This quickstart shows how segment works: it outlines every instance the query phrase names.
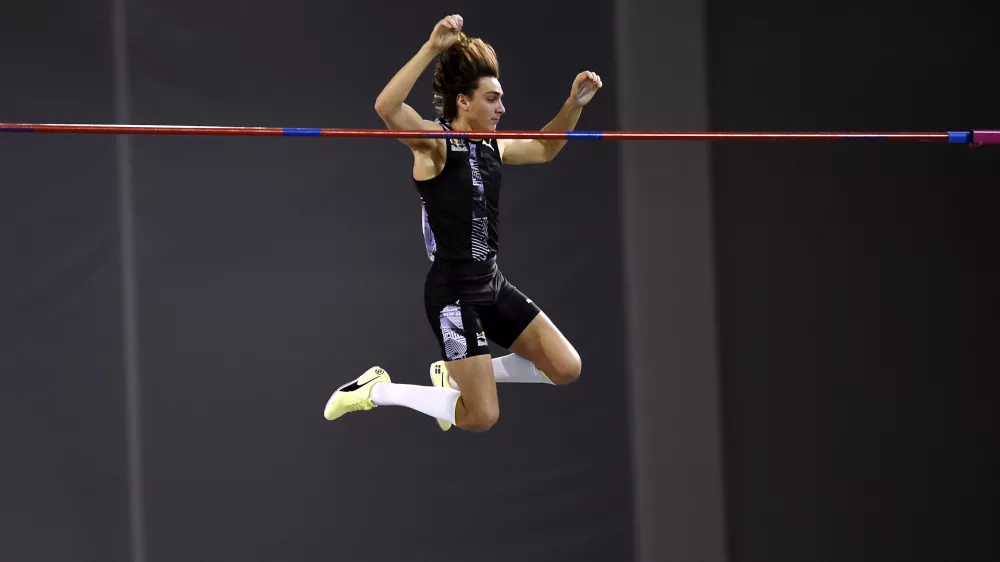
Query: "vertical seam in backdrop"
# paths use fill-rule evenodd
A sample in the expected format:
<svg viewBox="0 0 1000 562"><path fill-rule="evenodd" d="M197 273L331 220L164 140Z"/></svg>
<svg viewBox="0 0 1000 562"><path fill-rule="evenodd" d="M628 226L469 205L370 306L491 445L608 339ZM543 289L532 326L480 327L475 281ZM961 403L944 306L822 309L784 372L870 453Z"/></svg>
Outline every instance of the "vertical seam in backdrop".
<svg viewBox="0 0 1000 562"><path fill-rule="evenodd" d="M126 407L126 426L129 510L129 549L131 562L145 562L144 525L144 507L142 481L142 464L138 330L138 314L136 294L136 277L134 231L133 182L130 137L126 135L116 135L122 279L123 358ZM112 0L112 31L113 35L115 117L118 124L129 124L126 0Z"/></svg>

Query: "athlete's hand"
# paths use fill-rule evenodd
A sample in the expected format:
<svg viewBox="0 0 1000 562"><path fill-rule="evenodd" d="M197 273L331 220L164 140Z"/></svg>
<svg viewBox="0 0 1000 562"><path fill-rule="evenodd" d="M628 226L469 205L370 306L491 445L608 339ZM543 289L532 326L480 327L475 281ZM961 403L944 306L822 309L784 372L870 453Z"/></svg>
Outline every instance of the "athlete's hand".
<svg viewBox="0 0 1000 562"><path fill-rule="evenodd" d="M587 105L596 93L602 86L602 82L599 75L590 71L585 71L578 74L572 85L570 99L576 104L581 107Z"/></svg>
<svg viewBox="0 0 1000 562"><path fill-rule="evenodd" d="M428 41L428 45L437 52L441 52L447 49L459 39L463 24L463 17L457 14L453 14L445 17L436 24Z"/></svg>

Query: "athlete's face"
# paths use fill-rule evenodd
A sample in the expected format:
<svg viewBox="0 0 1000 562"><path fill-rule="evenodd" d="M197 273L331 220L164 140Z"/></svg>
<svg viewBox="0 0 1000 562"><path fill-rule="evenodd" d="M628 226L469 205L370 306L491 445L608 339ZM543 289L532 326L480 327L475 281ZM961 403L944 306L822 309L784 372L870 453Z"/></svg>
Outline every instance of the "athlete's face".
<svg viewBox="0 0 1000 562"><path fill-rule="evenodd" d="M472 130L495 130L498 122L505 111L502 101L503 92L499 81L492 77L482 77L477 88L469 97L460 95L458 101L458 110Z"/></svg>

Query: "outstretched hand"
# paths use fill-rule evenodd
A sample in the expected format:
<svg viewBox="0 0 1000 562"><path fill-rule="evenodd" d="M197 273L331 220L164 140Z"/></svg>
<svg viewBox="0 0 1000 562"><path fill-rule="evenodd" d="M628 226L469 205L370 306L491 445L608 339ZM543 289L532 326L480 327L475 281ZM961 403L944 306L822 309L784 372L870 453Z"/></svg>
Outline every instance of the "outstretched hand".
<svg viewBox="0 0 1000 562"><path fill-rule="evenodd" d="M584 71L577 75L573 83L571 90L571 100L580 107L587 105L596 93L602 86L602 82L599 75L590 71Z"/></svg>

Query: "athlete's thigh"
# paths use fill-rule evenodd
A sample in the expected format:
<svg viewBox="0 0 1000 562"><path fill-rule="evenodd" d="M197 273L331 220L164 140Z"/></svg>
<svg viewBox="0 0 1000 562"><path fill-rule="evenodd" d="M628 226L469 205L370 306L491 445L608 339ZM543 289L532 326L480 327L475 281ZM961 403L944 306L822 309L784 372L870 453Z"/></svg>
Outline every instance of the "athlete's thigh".
<svg viewBox="0 0 1000 562"><path fill-rule="evenodd" d="M570 382L579 375L581 361L579 355L575 349L547 315L529 298L504 279L501 288L498 293L497 308L503 318L509 319L504 324L506 330L502 335L511 342L505 345L511 351L531 361L550 378L558 383Z"/></svg>
<svg viewBox="0 0 1000 562"><path fill-rule="evenodd" d="M480 355L489 355L489 349L484 332L483 325L480 315L480 306L456 301L450 304L426 304L427 318L438 344L441 357L444 361L456 361Z"/></svg>
<svg viewBox="0 0 1000 562"><path fill-rule="evenodd" d="M448 374L458 385L465 408L472 413L485 414L493 414L489 417L495 417L499 412L497 388L490 355L477 355L470 357L446 362Z"/></svg>
<svg viewBox="0 0 1000 562"><path fill-rule="evenodd" d="M570 382L579 375L581 362L578 352L544 312L540 312L521 333L510 347L510 351L531 361L544 373L551 379L558 384Z"/></svg>
<svg viewBox="0 0 1000 562"><path fill-rule="evenodd" d="M480 307L459 302L442 306L427 306L428 319L437 339L442 358L446 363L449 376L456 380L461 391L466 406L472 408L497 408L497 394L489 347L483 334L483 328L480 316Z"/></svg>
<svg viewBox="0 0 1000 562"><path fill-rule="evenodd" d="M498 272L494 284L495 297L492 306L482 307L480 313L486 337L503 347L510 349L516 340L541 312L539 307Z"/></svg>

